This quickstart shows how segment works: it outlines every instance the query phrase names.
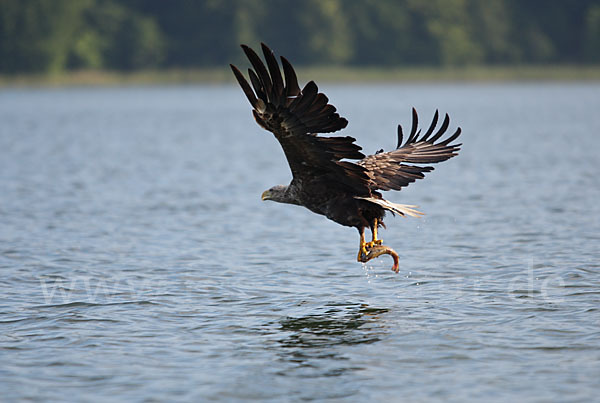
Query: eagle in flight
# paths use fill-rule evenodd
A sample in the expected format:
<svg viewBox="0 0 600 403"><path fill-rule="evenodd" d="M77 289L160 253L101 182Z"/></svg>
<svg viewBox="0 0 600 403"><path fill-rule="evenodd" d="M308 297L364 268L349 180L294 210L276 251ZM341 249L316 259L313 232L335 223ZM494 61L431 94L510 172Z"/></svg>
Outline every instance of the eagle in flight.
<svg viewBox="0 0 600 403"><path fill-rule="evenodd" d="M452 144L461 134L460 127L451 135L444 137L449 126L449 118L446 114L439 128L437 110L428 129L422 134L418 126L418 118L414 107L412 111L412 128L404 143L402 126L398 125L398 141L396 149L386 152L381 151L366 157L351 136L323 136L318 134L335 132L347 127L347 120L339 115L324 94L319 92L316 84L311 80L300 90L294 69L285 57L281 57L283 77L275 55L265 44L261 44L266 66L255 51L243 44L242 48L252 67L248 69L249 83L237 67L230 65L236 78L252 107L255 120L263 128L273 133L283 149L293 176L290 184L273 186L262 194L262 199L303 206L342 225L357 228L360 238L357 261L364 262L383 254L390 254L394 261L392 270L398 273L398 256L394 250L382 244L382 240L378 238L378 227L385 227L383 220L386 211L401 215L418 216L423 215L412 206L393 203L383 198L380 191L399 190L432 171L434 167L421 165L444 161L458 154L460 144ZM368 226L373 236L370 242L365 241L365 230Z"/></svg>

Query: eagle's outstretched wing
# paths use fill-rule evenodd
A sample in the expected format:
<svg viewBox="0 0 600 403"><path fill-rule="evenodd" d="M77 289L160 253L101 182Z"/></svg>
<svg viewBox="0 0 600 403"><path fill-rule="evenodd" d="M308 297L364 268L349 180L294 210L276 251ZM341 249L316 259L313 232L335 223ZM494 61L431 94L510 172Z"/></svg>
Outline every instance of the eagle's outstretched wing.
<svg viewBox="0 0 600 403"><path fill-rule="evenodd" d="M416 180L424 177L424 173L432 171L434 168L430 166L421 166L412 164L426 164L442 162L458 154L461 144L450 144L459 137L462 129L458 128L450 137L436 143L447 131L449 124L449 118L446 114L441 126L434 134L438 122L439 114L436 110L432 123L426 133L421 136L421 130L417 130L418 126L418 116L414 107L412 111L413 117L411 132L406 142L402 144L403 136L402 127L398 124L398 144L396 149L389 152L380 152L366 157L357 163L367 169L367 173L371 180L370 185L372 190L399 190Z"/></svg>
<svg viewBox="0 0 600 403"><path fill-rule="evenodd" d="M259 125L273 133L282 146L294 178L301 181L319 176L325 176L332 180L333 184L347 186L359 194L369 194L369 178L364 167L341 159L361 159L365 157L360 151L361 147L354 143L355 139L351 137L331 137L317 136L317 133L328 133L343 129L347 124L347 120L340 116L333 105L328 104L328 98L318 91L317 85L312 81L308 82L304 88L300 90L295 72L291 65L285 58L281 57L284 77L282 77L279 65L273 53L265 44L261 44L266 66L252 49L242 44L242 48L254 69L248 69L251 86L237 67L230 65L236 78L254 109L253 114Z"/></svg>

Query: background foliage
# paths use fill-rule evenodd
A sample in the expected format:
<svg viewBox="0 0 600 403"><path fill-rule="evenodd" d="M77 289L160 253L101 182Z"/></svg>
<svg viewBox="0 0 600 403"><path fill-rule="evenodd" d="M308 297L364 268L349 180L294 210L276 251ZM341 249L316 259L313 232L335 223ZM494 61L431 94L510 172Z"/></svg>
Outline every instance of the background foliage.
<svg viewBox="0 0 600 403"><path fill-rule="evenodd" d="M0 73L49 73L80 69L103 69L125 71L145 69L211 67L241 61L240 43L255 45L263 41L298 65L411 66L513 65L518 64L591 64L600 62L600 0L336 0L172 0L0 0Z"/></svg>

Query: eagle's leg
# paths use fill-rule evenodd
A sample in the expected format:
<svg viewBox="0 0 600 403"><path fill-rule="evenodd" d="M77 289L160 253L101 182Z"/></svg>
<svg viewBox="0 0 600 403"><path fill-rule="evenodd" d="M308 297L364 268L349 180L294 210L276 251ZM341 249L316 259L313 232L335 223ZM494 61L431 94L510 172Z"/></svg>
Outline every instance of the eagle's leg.
<svg viewBox="0 0 600 403"><path fill-rule="evenodd" d="M377 218L375 218L373 224L371 228L372 234L372 241L366 244L367 247L371 248L376 245L380 245L382 244L382 240L377 238L378 230L378 225L379 223Z"/></svg>
<svg viewBox="0 0 600 403"><path fill-rule="evenodd" d="M360 239L358 255L357 260L359 262L366 262L366 257L368 253L367 250L367 243L365 242L364 227L363 228L359 228Z"/></svg>

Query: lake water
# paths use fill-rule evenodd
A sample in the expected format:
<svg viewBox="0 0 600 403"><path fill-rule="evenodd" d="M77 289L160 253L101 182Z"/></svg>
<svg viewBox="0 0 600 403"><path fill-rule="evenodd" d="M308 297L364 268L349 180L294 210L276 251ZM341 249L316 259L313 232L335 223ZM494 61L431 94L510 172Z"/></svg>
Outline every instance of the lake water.
<svg viewBox="0 0 600 403"><path fill-rule="evenodd" d="M410 127L410 107L415 106L426 125L437 108L451 115L451 128L463 127L461 154L402 191L385 195L391 201L418 205L427 215L421 219L389 217L380 237L400 254L400 274L390 272L391 260L387 255L363 265L355 261L359 234L299 207L259 201L262 191L291 177L276 139L253 123L249 106L238 87L220 86L44 89L3 89L0 96L0 401L171 401L234 400L287 401L311 400L354 401L593 401L600 395L600 83L516 83L502 84L320 85L350 124L343 133L356 137L367 153L394 147L396 123Z"/></svg>

